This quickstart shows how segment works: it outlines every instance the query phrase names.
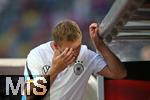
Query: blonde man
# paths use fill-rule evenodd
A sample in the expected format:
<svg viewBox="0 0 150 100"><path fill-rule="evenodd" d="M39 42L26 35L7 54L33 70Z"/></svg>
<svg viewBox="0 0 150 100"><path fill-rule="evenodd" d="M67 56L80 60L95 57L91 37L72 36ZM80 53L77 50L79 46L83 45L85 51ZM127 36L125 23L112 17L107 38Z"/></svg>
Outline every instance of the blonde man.
<svg viewBox="0 0 150 100"><path fill-rule="evenodd" d="M125 77L126 75L126 71L123 65L120 61L109 49L104 43L102 37L99 37L97 33L98 33L98 27L97 23L92 23L89 27L89 32L94 45L96 49L100 52L101 52L101 55L94 52L88 49L86 45L82 45L81 43L82 39L82 32L81 32L79 27L74 21L70 20L63 20L56 25L52 32L53 41L48 42L37 47L32 50L29 54L27 58L27 64L25 67L25 75L29 74L34 75L46 75L50 76L50 84L48 84L47 94L41 96L42 99L47 100L82 100L86 85L87 85L89 77L93 74L98 75L102 75L102 76L114 79L121 79ZM27 98L29 100L37 97L38 96L28 95ZM33 80L34 82L34 77Z"/></svg>

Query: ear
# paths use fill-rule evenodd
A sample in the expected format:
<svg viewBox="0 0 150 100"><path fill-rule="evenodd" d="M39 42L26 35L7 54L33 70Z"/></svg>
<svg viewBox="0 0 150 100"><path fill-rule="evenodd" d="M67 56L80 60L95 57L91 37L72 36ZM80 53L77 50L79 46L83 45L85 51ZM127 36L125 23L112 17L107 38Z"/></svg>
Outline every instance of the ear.
<svg viewBox="0 0 150 100"><path fill-rule="evenodd" d="M58 49L58 46L56 42L54 40L51 44L51 46L53 50Z"/></svg>

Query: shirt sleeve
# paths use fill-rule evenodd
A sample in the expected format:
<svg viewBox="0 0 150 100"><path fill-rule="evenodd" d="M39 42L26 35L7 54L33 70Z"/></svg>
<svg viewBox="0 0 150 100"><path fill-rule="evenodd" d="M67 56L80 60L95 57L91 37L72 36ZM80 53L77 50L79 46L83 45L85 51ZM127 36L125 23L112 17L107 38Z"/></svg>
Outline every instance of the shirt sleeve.
<svg viewBox="0 0 150 100"><path fill-rule="evenodd" d="M36 52L31 51L27 57L25 68L24 72L25 80L27 80L31 79L31 75L33 78L36 77L38 75L42 75L42 64L43 66L41 58L37 55L39 54L36 54Z"/></svg>
<svg viewBox="0 0 150 100"><path fill-rule="evenodd" d="M102 56L98 54L94 57L93 61L94 65L93 69L94 67L93 72L93 74L97 75L97 73L101 71L107 64L106 63L102 57Z"/></svg>
<svg viewBox="0 0 150 100"><path fill-rule="evenodd" d="M107 65L104 59L101 55L94 52L90 50L89 51L89 56L90 58L88 59L92 60L89 62L91 62L92 72L93 74L97 75L98 71L99 72Z"/></svg>

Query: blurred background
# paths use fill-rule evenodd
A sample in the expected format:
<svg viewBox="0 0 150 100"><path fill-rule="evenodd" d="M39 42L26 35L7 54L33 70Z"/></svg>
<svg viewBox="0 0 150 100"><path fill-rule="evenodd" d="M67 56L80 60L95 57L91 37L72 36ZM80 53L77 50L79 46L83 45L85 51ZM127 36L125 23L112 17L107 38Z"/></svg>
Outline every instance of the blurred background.
<svg viewBox="0 0 150 100"><path fill-rule="evenodd" d="M26 58L27 55L31 49L41 44L51 40L51 31L54 25L60 20L68 18L73 20L77 22L81 29L83 33L83 44L87 44L90 49L93 49L92 45L90 41L88 30L88 27L91 22L101 22L102 18L106 15L114 0L0 0L0 58Z"/></svg>
<svg viewBox="0 0 150 100"><path fill-rule="evenodd" d="M77 22L80 27L83 34L83 44L86 44L90 49L95 50L90 40L88 31L88 27L92 22L96 22L100 23L108 13L110 20L108 17L107 23L111 22L111 18L116 18L113 14L118 11L119 6L122 6L118 3L125 1L127 1L129 6L122 7L119 17L114 21L118 23L111 25L115 29L121 29L118 31L111 31L108 40L111 40L107 44L112 51L117 55L124 64L127 69L128 75L124 80L113 80L104 78L104 82L102 79L102 83L96 82L94 83L100 83L96 89L104 88L105 89L98 93L100 97L103 97L103 93L104 91L106 100L150 100L150 72L149 74L150 66L150 0L145 0L142 6L137 9L135 5L142 0L4 0L0 0L0 75L22 75L24 70L25 59L31 49L43 43L47 42L51 40L51 31L56 23L63 19L71 19ZM4 93L1 98L4 100L5 92L4 86L0 84L0 94ZM116 9L110 10L111 6L116 1ZM134 14L129 13L135 10L136 10ZM124 26L124 22L127 18L127 22ZM10 59L12 58L20 58L18 59ZM5 82L5 78L4 80L0 82ZM132 1L134 2L132 7ZM128 18L132 15L130 19ZM97 93L95 90L95 95ZM94 96L94 92L92 95ZM2 59L7 58L9 59Z"/></svg>

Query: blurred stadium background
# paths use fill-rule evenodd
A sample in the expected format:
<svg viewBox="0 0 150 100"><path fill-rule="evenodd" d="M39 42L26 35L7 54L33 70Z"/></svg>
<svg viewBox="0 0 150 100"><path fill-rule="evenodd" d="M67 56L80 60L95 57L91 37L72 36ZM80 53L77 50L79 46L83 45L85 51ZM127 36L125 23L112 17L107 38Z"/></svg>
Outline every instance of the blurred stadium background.
<svg viewBox="0 0 150 100"><path fill-rule="evenodd" d="M27 55L31 49L40 44L48 41L51 40L51 30L54 25L60 20L68 18L76 21L79 25L80 26L83 33L83 43L88 45L91 49L93 48L90 41L89 40L88 27L91 22L100 22L105 15L106 15L114 0L0 0L0 53L0 58L26 58Z"/></svg>

